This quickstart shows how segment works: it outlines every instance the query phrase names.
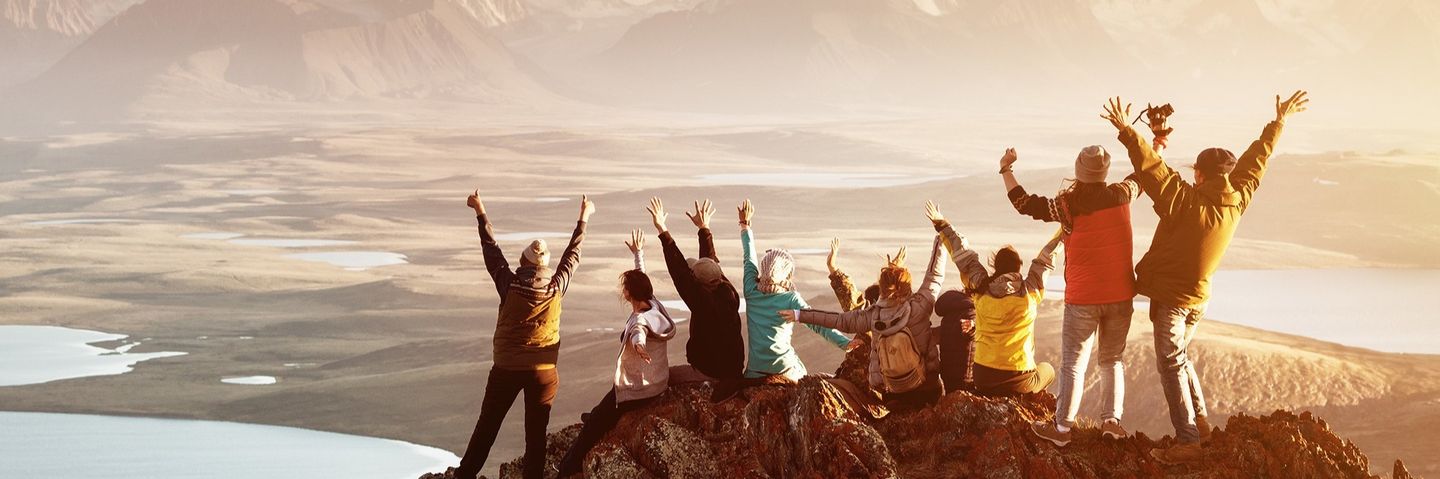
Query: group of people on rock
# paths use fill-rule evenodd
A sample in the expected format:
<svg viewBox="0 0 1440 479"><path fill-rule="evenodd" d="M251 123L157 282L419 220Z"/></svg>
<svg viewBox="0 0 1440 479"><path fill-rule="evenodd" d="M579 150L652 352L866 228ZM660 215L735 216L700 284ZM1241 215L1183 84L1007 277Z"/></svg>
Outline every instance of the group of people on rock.
<svg viewBox="0 0 1440 479"><path fill-rule="evenodd" d="M699 255L687 258L668 229L668 213L658 197L646 207L663 250L667 273L691 316L686 365L670 367L667 343L677 335L677 322L657 298L643 259L645 235L636 229L626 243L634 258L634 268L620 274L620 295L631 308L620 338L611 391L583 418L583 428L559 465L559 477L580 475L587 452L627 413L656 400L672 383L710 382L713 401L725 401L755 384L795 382L809 373L791 343L797 323L842 349L869 348L866 385L852 385L895 409L926 405L955 390L993 396L1039 392L1058 382L1055 418L1032 425L1035 434L1061 447L1070 443L1091 355L1097 352L1103 387L1101 432L1107 437L1123 438L1124 366L1122 361L1137 294L1148 296L1157 367L1177 441L1150 454L1166 464L1201 461L1210 431L1204 397L1189 349L1210 297L1210 280L1260 182L1287 116L1306 109L1306 93L1300 90L1285 100L1275 97L1276 117L1238 158L1225 148L1208 148L1198 155L1191 184L1160 158L1170 135L1168 106L1144 111L1153 138L1147 143L1130 124L1131 106L1116 98L1109 101L1102 116L1117 129L1135 171L1121 182L1107 183L1111 156L1101 145L1086 146L1075 159L1075 181L1052 198L1027 193L1011 171L1019 156L1012 147L1001 157L999 172L1014 208L1023 215L1060 225L1028 267L1015 247L1000 248L986 262L931 201L925 211L937 233L922 277L916 285L903 248L881 267L876 283L861 292L835 264L840 244L833 241L827 266L842 312L814 310L795 289L795 256L778 248L758 253L751 224L755 210L748 199L737 208L744 271L739 288L725 275L709 224L716 210L706 199L685 214L698 230ZM544 240L529 243L513 271L497 243L478 191L466 201L477 216L485 263L501 299L493 339L493 359L479 418L455 477L473 478L484 465L505 415L522 390L525 396L523 476L543 477L549 411L558 389L559 324L564 296L577 266L593 202L582 197L579 219L567 246L553 266ZM1035 359L1034 323L1061 245L1065 252L1065 292L1059 370ZM1143 192L1151 198L1159 221L1149 250L1134 267L1130 203ZM941 292L949 262L956 266L963 288Z"/></svg>

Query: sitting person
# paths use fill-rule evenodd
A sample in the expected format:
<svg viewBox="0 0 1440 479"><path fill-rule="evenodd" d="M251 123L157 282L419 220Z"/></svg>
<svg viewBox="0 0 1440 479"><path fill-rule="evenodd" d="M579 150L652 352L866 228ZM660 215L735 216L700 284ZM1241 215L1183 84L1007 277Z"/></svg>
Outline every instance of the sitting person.
<svg viewBox="0 0 1440 479"><path fill-rule="evenodd" d="M695 214L685 213L698 229L699 243L699 257L686 259L666 226L667 214L659 197L652 199L647 210L659 235L668 272L680 297L691 313L689 338L686 343L686 355L689 365L675 367L671 377L672 383L711 381L726 383L715 387L717 392L735 388L731 383L739 381L744 375L745 348L741 329L740 296L719 265L709 221L715 211L709 200L695 203Z"/></svg>
<svg viewBox="0 0 1440 479"><path fill-rule="evenodd" d="M1020 270L1023 263L1017 251L1008 246L997 251L992 259L993 275L981 262L977 252L969 248L967 239L956 232L932 202L927 202L927 212L953 258L967 292L973 300L976 312L975 327L974 380L977 393L992 396L1041 392L1055 380L1055 369L1048 363L1036 363L1034 359L1034 323L1049 274L1053 269L1062 234L1059 230L1032 262L1027 274L1022 277Z"/></svg>
<svg viewBox="0 0 1440 479"><path fill-rule="evenodd" d="M794 259L786 250L767 250L763 258L757 258L750 223L755 210L747 199L738 209L744 267L744 287L749 345L748 363L745 375L751 385L771 376L777 376L785 381L797 381L809 373L792 347L793 323L780 319L779 310L808 309L808 305L793 288ZM808 328L842 349L848 348L852 342L845 335L833 329L807 324ZM734 395L733 391L728 394L718 395L717 399L723 400Z"/></svg>
<svg viewBox="0 0 1440 479"><path fill-rule="evenodd" d="M811 310L783 311L782 316L789 320L832 328L851 333L870 333L870 359L868 367L869 386L883 393L887 406L901 408L934 403L942 393L939 377L939 353L933 340L931 319L934 304L944 278L946 258L941 239L937 236L934 240L932 253L926 273L918 290L912 292L910 271L903 266L905 254L904 248L882 268L879 278L880 297L878 301L864 308L838 313Z"/></svg>
<svg viewBox="0 0 1440 479"><path fill-rule="evenodd" d="M668 341L676 335L675 323L661 303L654 298L653 286L644 271L643 256L643 234L636 229L627 245L634 255L635 269L624 272L621 276L621 296L633 308L619 339L621 344L611 390L590 412L582 417L584 423L579 434L565 454L559 466L559 477L571 477L581 473L585 457L598 441L617 424L622 415L647 405L664 393L668 386Z"/></svg>
<svg viewBox="0 0 1440 479"><path fill-rule="evenodd" d="M946 394L960 390L975 391L973 369L975 354L975 305L970 295L960 290L949 290L939 296L934 305L935 314L941 317L941 322L937 332L939 349L940 373Z"/></svg>

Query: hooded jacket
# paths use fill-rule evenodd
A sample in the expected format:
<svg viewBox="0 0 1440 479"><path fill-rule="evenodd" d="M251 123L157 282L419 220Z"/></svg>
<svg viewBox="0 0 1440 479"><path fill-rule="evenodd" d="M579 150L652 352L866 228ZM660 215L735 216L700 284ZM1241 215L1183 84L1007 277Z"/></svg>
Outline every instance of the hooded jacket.
<svg viewBox="0 0 1440 479"><path fill-rule="evenodd" d="M1068 234L1065 240L1065 272L1066 288L1064 297L1066 304L1089 305L1108 304L1132 300L1135 294L1133 266L1133 239L1129 203L1141 192L1134 174L1121 182L1108 185L1097 183L1081 183L1054 199L1026 193L1023 187L1016 186L1008 194L1018 212L1046 222L1059 222Z"/></svg>
<svg viewBox="0 0 1440 479"><path fill-rule="evenodd" d="M751 378L758 378L770 375L782 375L797 381L808 373L791 343L794 327L793 323L781 319L778 312L782 310L802 310L810 307L793 289L770 293L763 292L760 287L760 269L751 228L741 230L741 238L744 268L744 289L749 347L749 356L745 376ZM838 331L814 325L805 326L842 349L849 345L850 339Z"/></svg>
<svg viewBox="0 0 1440 479"><path fill-rule="evenodd" d="M740 296L728 279L723 276L716 282L709 284L699 281L669 231L659 234L668 272L679 295L691 313L689 338L686 344L686 353L688 362L702 373L717 379L739 379L744 374L745 348L741 329ZM702 227L699 231L699 256L718 262L711 230Z"/></svg>
<svg viewBox="0 0 1440 479"><path fill-rule="evenodd" d="M668 341L676 336L675 323L664 306L659 301L651 300L649 310L631 314L621 335L621 347L617 358L613 384L617 403L653 397L664 392L668 386L669 367L668 356ZM633 347L642 348L651 359L648 363L634 351Z"/></svg>
<svg viewBox="0 0 1440 479"><path fill-rule="evenodd" d="M802 310L797 314L798 321L856 334L872 331L875 337L885 337L906 328L923 356L926 375L939 373L939 352L937 338L932 332L933 307L944 279L947 258L939 235L933 242L932 254L923 279L917 291L903 299L882 298L874 304L842 313L837 313L812 310ZM879 341L869 341L871 349L868 370L868 381L870 386L878 390L884 387L883 378L880 364Z"/></svg>
<svg viewBox="0 0 1440 479"><path fill-rule="evenodd" d="M948 222L941 221L935 225L953 258L965 287L972 292L976 310L974 363L993 369L1009 371L1030 371L1036 368L1034 357L1034 322L1038 314L1038 304L1043 300L1048 277L1052 270L1062 236L1057 234L1032 262L1027 274L1023 277L1017 272L998 276L983 290L975 291L990 275L977 252L969 248L967 239L955 232Z"/></svg>
<svg viewBox="0 0 1440 479"><path fill-rule="evenodd" d="M1153 201L1159 220L1150 249L1136 266L1136 290L1156 303L1170 306L1192 308L1208 302L1210 294L1210 279L1233 238L1234 233L1265 173L1268 159L1283 128L1283 122L1271 122L1238 160L1233 171L1227 175L1220 175L1193 186L1183 181L1178 173L1166 165L1149 144L1141 140L1135 130L1127 127L1119 133L1119 139L1127 148L1141 188Z"/></svg>
<svg viewBox="0 0 1440 479"><path fill-rule="evenodd" d="M561 303L571 278L580 261L580 246L584 238L586 222L577 222L569 243L552 274L544 266L526 265L512 272L494 236L491 225L484 214L477 217L485 264L500 297L493 341L493 363L496 368L508 370L541 370L554 368L558 360L559 348L558 324L562 310Z"/></svg>

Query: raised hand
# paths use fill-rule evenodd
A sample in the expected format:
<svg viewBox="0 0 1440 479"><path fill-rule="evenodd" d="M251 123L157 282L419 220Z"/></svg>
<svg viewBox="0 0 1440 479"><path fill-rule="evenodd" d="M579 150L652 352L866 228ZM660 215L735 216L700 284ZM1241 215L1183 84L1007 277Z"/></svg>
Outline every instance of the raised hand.
<svg viewBox="0 0 1440 479"><path fill-rule="evenodd" d="M644 241L644 236L641 230L636 229L631 232L631 240L625 242L625 244L632 253L633 254L638 254L643 249Z"/></svg>
<svg viewBox="0 0 1440 479"><path fill-rule="evenodd" d="M666 223L669 215L665 212L662 200L653 196L647 209L650 214L654 225L658 233L666 233L667 229Z"/></svg>
<svg viewBox="0 0 1440 479"><path fill-rule="evenodd" d="M741 205L737 207L737 211L739 218L739 223L743 226L749 226L754 214L754 209L750 199L745 199Z"/></svg>
<svg viewBox="0 0 1440 479"><path fill-rule="evenodd" d="M686 215L698 229L707 229L711 218L715 212L710 200L707 199L702 201L696 201L694 206L695 208L695 213L685 212Z"/></svg>
<svg viewBox="0 0 1440 479"><path fill-rule="evenodd" d="M937 206L931 201L927 200L926 205L926 215L932 222L937 223L945 221L945 217L939 210Z"/></svg>
<svg viewBox="0 0 1440 479"><path fill-rule="evenodd" d="M1127 103L1122 104L1121 97L1115 97L1107 102L1105 109L1105 113L1100 116L1108 121L1118 130L1123 130L1127 127L1130 113L1131 105Z"/></svg>
<svg viewBox="0 0 1440 479"><path fill-rule="evenodd" d="M1292 114L1306 111L1308 100L1307 96L1309 92L1302 90L1298 90L1288 99L1282 102L1279 95L1276 96L1276 122L1284 122L1287 117Z"/></svg>
<svg viewBox="0 0 1440 479"><path fill-rule="evenodd" d="M481 200L477 188L467 199L467 206L473 209L478 216L485 214L485 209L482 200Z"/></svg>
<svg viewBox="0 0 1440 479"><path fill-rule="evenodd" d="M1000 160L1000 170L1002 173L1010 171L1013 164L1018 161L1018 154L1014 148L1007 148L1004 154Z"/></svg>
<svg viewBox="0 0 1440 479"><path fill-rule="evenodd" d="M838 269L836 263L839 253L839 248L840 242L838 238L833 238L830 246L830 250L827 259L827 267L830 273L835 273Z"/></svg>
<svg viewBox="0 0 1440 479"><path fill-rule="evenodd" d="M583 222L587 222L591 216L595 211L596 208L594 203L588 199L588 195L582 195L580 210L579 221Z"/></svg>
<svg viewBox="0 0 1440 479"><path fill-rule="evenodd" d="M783 309L778 311L779 316L783 321L790 322L797 322L798 318L796 314L796 310L787 309Z"/></svg>

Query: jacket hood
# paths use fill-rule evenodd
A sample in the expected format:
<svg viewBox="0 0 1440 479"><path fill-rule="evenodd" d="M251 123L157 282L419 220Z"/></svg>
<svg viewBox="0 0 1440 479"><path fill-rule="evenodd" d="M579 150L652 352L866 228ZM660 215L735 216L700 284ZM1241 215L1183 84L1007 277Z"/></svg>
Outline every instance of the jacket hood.
<svg viewBox="0 0 1440 479"><path fill-rule="evenodd" d="M537 288L542 288L549 285L551 279L549 268L545 266L533 265L525 265L515 270L514 281L531 285Z"/></svg>
<svg viewBox="0 0 1440 479"><path fill-rule="evenodd" d="M875 304L878 310L876 323L871 325L871 329L883 335L889 335L907 326L911 314L912 304L908 299L900 300L887 299L882 299Z"/></svg>
<svg viewBox="0 0 1440 479"><path fill-rule="evenodd" d="M663 341L671 339L675 337L677 333L677 329L674 321L663 304L655 300L650 300L651 309L639 314L647 319L648 331L648 338Z"/></svg>
<svg viewBox="0 0 1440 479"><path fill-rule="evenodd" d="M1219 177L1205 182L1195 187L1195 192L1221 206L1239 206L1241 201L1241 194L1232 186L1228 175L1219 175Z"/></svg>
<svg viewBox="0 0 1440 479"><path fill-rule="evenodd" d="M987 293L997 298L1002 297L1021 294L1025 291L1024 281L1022 276L1017 272L1012 272L996 277L990 282Z"/></svg>

